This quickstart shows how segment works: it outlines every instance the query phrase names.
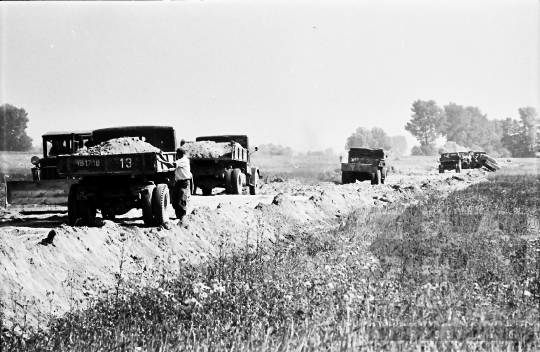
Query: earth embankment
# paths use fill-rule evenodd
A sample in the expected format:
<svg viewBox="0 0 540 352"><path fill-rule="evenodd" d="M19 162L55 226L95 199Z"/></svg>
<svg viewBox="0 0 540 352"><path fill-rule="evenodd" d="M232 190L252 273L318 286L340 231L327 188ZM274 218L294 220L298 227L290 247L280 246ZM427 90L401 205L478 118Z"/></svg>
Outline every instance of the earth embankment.
<svg viewBox="0 0 540 352"><path fill-rule="evenodd" d="M261 184L259 196L233 196L227 195L193 196L190 202L190 211L183 224L174 219L174 212L170 209L172 221L164 227L144 227L139 209L113 221L104 220L98 227L68 227L66 213L22 214L5 212L0 223L0 253L3 308L7 321L21 321L23 312L28 320L34 324L51 313L62 314L74 308L84 306L89 295L89 283L99 281L103 287L114 287L117 280L134 268L175 270L180 262L197 263L217 253L223 245L233 248L263 240L275 241L286 235L316 227L334 226L354 208L383 206L392 202L412 203L432 192L446 192L466 187L485 178L485 171L473 170L460 174L434 174L426 176L389 175L386 185L371 186L368 182L344 185L328 182L305 184L294 181Z"/></svg>

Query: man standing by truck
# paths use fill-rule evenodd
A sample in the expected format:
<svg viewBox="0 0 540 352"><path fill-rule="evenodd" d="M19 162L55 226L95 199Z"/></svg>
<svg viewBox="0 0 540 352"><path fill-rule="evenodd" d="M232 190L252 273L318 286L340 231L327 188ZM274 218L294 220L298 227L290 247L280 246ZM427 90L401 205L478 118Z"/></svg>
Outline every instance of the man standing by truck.
<svg viewBox="0 0 540 352"><path fill-rule="evenodd" d="M192 175L190 169L190 162L186 155L185 149L181 148L176 149L177 160L171 163L166 161L165 159L160 156L161 160L159 161L170 168L175 168L175 184L171 193L171 202L176 214L177 218L182 222L187 210L187 203L189 196L191 193L191 188L193 184L192 179Z"/></svg>

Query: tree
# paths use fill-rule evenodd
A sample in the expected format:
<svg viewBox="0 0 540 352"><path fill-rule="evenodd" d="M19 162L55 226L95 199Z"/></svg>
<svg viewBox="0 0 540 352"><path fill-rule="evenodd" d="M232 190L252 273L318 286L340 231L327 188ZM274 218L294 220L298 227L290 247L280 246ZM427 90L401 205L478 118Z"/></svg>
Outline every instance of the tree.
<svg viewBox="0 0 540 352"><path fill-rule="evenodd" d="M406 151L408 147L407 142L405 136L397 135L399 136L392 136L391 139L391 144L392 146L390 150L393 154L398 155L403 155L405 151Z"/></svg>
<svg viewBox="0 0 540 352"><path fill-rule="evenodd" d="M334 151L333 148L329 147L330 148L325 149L324 154L327 156L332 156L334 155Z"/></svg>
<svg viewBox="0 0 540 352"><path fill-rule="evenodd" d="M355 132L351 136L347 138L347 142L345 148L346 149L357 147L363 147L370 148L374 143L373 137L370 130L366 128L362 127L358 127Z"/></svg>
<svg viewBox="0 0 540 352"><path fill-rule="evenodd" d="M27 124L29 120L24 109L19 109L9 104L0 105L0 151L29 151L32 147L32 140L26 133Z"/></svg>
<svg viewBox="0 0 540 352"><path fill-rule="evenodd" d="M518 111L520 116L521 122L521 139L523 144L522 147L524 157L532 157L536 156L536 152L540 151L540 120L538 117L538 113L534 107L526 107L524 108L519 108Z"/></svg>
<svg viewBox="0 0 540 352"><path fill-rule="evenodd" d="M440 134L440 130L444 119L444 111L438 106L434 100L424 101L418 100L413 103L411 110L413 112L411 121L406 124L405 129L411 133L421 144L421 146L432 145Z"/></svg>
<svg viewBox="0 0 540 352"><path fill-rule="evenodd" d="M536 153L540 151L540 121L536 109L532 107L518 108L520 120L508 118L502 121L501 122L502 136L501 141L503 146L509 150L513 157L535 157Z"/></svg>
<svg viewBox="0 0 540 352"><path fill-rule="evenodd" d="M375 127L370 130L366 128L360 127L348 138L345 148L347 149L363 147L368 148L379 148L383 149L388 150L392 147L392 142L390 137L386 133L382 128Z"/></svg>
<svg viewBox="0 0 540 352"><path fill-rule="evenodd" d="M437 154L437 149L433 143L431 143L426 145L414 146L411 150L411 154L414 156L433 156Z"/></svg>

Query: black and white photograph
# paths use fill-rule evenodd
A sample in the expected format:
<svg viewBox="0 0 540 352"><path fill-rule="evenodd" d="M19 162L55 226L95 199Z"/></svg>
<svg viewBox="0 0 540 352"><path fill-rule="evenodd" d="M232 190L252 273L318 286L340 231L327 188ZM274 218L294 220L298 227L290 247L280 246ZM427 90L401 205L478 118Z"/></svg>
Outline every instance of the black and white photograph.
<svg viewBox="0 0 540 352"><path fill-rule="evenodd" d="M261 352L356 351L540 351L540 0L250 0L180 0L174 1L0 1L0 348L1 352L216 351Z"/></svg>

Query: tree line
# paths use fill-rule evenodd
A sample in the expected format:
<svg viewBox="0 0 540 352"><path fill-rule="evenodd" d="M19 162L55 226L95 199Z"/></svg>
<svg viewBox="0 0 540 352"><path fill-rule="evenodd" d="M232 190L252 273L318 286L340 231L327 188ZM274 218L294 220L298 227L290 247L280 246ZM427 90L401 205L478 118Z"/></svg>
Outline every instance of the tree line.
<svg viewBox="0 0 540 352"><path fill-rule="evenodd" d="M438 151L435 145L436 138L445 137L448 142L454 142L471 150L483 151L495 157L536 157L540 149L540 120L534 107L518 108L519 119L513 119L509 117L503 120L488 120L487 115L482 113L478 107L459 105L455 103L450 103L442 108L433 100L417 100L412 104L411 113L411 119L404 127L420 142L420 146L415 146L411 151L413 155L436 155Z"/></svg>
<svg viewBox="0 0 540 352"><path fill-rule="evenodd" d="M407 149L406 137L400 135L396 136L389 136L382 128L376 127L369 129L360 126L358 129L347 138L347 142L345 146L346 149L362 147L369 148L379 148L388 151L394 155L403 155Z"/></svg>
<svg viewBox="0 0 540 352"><path fill-rule="evenodd" d="M32 140L26 133L27 124L29 121L27 112L21 108L17 108L9 104L3 104L0 108L0 151L28 151L32 149Z"/></svg>

